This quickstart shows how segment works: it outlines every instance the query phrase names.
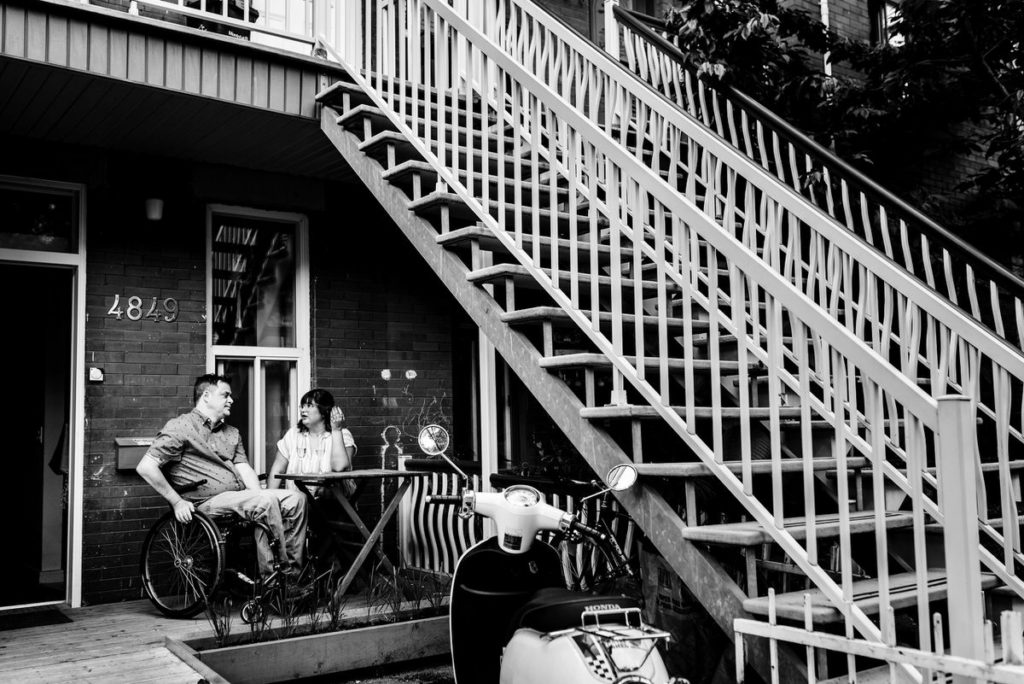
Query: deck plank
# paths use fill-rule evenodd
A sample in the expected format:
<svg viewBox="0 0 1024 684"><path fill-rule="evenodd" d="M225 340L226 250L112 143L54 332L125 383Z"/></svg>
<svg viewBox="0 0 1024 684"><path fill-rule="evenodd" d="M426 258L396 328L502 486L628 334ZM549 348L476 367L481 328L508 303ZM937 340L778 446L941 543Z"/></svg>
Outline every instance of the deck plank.
<svg viewBox="0 0 1024 684"><path fill-rule="evenodd" d="M198 682L202 677L163 646L165 635L186 638L210 635L211 630L204 616L185 620L174 620L160 616L148 601L133 601L73 609L60 608L73 622L0 632L0 668L6 681L31 682L95 682L144 681L153 683Z"/></svg>
<svg viewBox="0 0 1024 684"><path fill-rule="evenodd" d="M65 607L58 608L74 622L14 630L0 631L0 680L24 683L108 683L129 681L153 684L199 682L203 677L163 646L167 635L179 641L212 636L212 629L204 616L188 619L172 619L162 616L146 599L72 609ZM356 600L345 608L345 614L363 614L367 610L364 601ZM248 630L236 617L233 623L233 631Z"/></svg>

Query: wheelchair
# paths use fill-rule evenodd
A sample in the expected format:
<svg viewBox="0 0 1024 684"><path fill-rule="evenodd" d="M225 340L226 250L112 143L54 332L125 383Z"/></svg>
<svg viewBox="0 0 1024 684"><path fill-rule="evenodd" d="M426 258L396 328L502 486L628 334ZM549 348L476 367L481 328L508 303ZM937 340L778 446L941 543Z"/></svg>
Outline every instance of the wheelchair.
<svg viewBox="0 0 1024 684"><path fill-rule="evenodd" d="M285 583L279 580L280 571L276 566L270 577L261 577L255 547L255 531L259 527L267 534L273 556L277 557L279 543L265 524L232 516L214 518L195 509L189 524L182 524L176 518L172 510L161 517L150 530L143 544L140 562L140 573L145 594L160 612L171 618L190 618L200 613L215 596L226 593L244 600L239 614L244 623L260 622L265 614L265 604L274 597L280 597ZM187 488L179 489L179 493L201 486L206 481L200 481Z"/></svg>

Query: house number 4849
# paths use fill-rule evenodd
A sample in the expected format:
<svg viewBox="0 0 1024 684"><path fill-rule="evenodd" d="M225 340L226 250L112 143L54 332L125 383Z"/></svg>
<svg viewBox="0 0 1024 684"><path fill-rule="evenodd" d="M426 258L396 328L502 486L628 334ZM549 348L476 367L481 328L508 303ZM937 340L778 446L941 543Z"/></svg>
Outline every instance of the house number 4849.
<svg viewBox="0 0 1024 684"><path fill-rule="evenodd" d="M145 304L143 299L138 296L131 296L127 298L127 305L122 305L120 294L115 294L113 303L107 314L121 320L123 316L133 321L140 320L144 318L157 322L171 322L177 319L179 313L177 300L173 297L165 298L158 304L158 297L151 297L149 302Z"/></svg>

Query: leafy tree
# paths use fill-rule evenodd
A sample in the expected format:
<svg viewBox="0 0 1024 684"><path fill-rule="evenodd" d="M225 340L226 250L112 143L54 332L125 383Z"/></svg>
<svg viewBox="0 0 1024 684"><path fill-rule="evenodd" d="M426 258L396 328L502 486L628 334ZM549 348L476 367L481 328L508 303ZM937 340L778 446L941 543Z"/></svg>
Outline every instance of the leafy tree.
<svg viewBox="0 0 1024 684"><path fill-rule="evenodd" d="M1024 217L1024 0L904 0L891 30L900 40L873 46L829 33L817 18L773 0L687 0L668 12L667 20L691 68L713 83L728 83L754 97L888 187L935 211L949 198L928 197L920 190L922 177L932 164L953 154L980 150L992 164L986 171L967 179L962 188L977 191L975 201L956 216L943 211L943 221L966 233L983 249L997 246L1005 258L1007 230L1019 235ZM824 76L820 54L828 51L837 76Z"/></svg>

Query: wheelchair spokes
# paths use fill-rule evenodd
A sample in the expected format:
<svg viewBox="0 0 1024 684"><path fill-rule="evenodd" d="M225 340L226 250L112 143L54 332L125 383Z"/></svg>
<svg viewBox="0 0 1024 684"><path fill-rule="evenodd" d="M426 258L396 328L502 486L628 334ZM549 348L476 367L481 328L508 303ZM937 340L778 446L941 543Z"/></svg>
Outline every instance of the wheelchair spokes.
<svg viewBox="0 0 1024 684"><path fill-rule="evenodd" d="M200 612L218 584L223 566L223 553L220 534L215 525L204 515L194 515L192 524L184 525L179 523L170 512L161 518L151 530L144 544L140 567L144 591L160 611L171 617L192 617Z"/></svg>

